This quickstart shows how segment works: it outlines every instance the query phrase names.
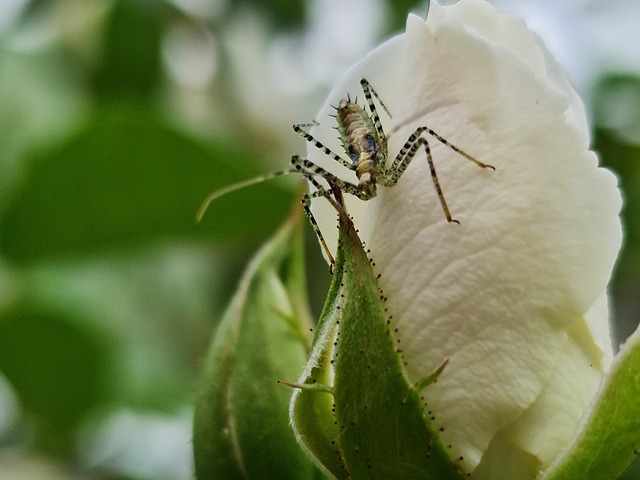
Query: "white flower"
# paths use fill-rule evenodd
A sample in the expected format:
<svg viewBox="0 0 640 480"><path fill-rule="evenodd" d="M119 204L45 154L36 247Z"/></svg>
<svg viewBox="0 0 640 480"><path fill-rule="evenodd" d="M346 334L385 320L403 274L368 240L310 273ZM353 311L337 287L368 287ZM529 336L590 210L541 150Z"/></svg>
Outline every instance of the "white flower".
<svg viewBox="0 0 640 480"><path fill-rule="evenodd" d="M348 207L373 258L404 353L410 378L414 383L431 374L446 357L450 362L437 382L424 391L442 441L465 472L477 479L530 478L550 464L570 439L611 360L606 289L621 241L620 197L613 174L599 167L596 155L589 150L589 133L582 103L546 49L520 19L498 13L483 0L463 0L448 8L432 2L427 21L410 15L405 32L377 48L346 74L329 96L311 133L337 153L342 151L330 118L332 107L348 94L364 105L359 79L367 78L394 116L391 120L379 109L392 159L416 127L426 125L474 157L497 168L483 170L428 136L440 183L453 217L462 224L447 223L431 180L424 150L420 150L400 181L392 188L379 188L378 197L365 203L348 197ZM334 236L336 215L322 198L313 207L326 238ZM356 183L354 175L310 145L309 159Z"/></svg>

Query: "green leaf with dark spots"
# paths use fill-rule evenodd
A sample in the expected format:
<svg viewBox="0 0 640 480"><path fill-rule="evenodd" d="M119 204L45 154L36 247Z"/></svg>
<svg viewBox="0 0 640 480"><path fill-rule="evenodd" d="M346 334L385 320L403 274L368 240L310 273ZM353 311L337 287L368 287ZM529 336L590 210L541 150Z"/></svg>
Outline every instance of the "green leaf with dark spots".
<svg viewBox="0 0 640 480"><path fill-rule="evenodd" d="M298 439L308 452L327 472L340 479L392 478L396 480L436 479L441 480L461 478L429 422L421 395L428 395L428 386L420 393L406 378L393 333L389 328L383 299L367 257L353 226L344 220L341 225L335 271L330 290L319 324L309 360L300 380L301 388L294 393L291 410L292 420ZM318 383L331 392L318 390Z"/></svg>

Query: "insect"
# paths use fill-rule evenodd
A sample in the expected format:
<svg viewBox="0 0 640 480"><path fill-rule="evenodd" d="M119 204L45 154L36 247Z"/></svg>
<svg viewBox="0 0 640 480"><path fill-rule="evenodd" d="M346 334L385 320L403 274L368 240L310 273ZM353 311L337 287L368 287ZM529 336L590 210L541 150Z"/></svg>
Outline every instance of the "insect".
<svg viewBox="0 0 640 480"><path fill-rule="evenodd" d="M362 108L356 101L352 101L349 96L338 103L335 115L338 131L343 148L348 158L335 153L311 135L307 129L317 124L293 124L293 130L329 157L354 172L358 180L357 184L344 180L309 160L296 155L291 158L292 168L277 171L227 187L212 194L204 202L198 213L199 221L212 201L229 192L279 176L297 172L309 181L317 190L303 195L302 204L320 241L332 264L333 259L310 208L312 198L324 197L340 212L341 206L337 204L332 193L332 188L338 188L342 191L366 201L376 197L378 184L389 188L396 185L421 147L425 150L432 180L446 218L449 223L461 223L452 217L437 176L428 140L424 134L431 136L455 152L483 169L495 170L494 166L481 162L444 138L427 126L420 126L410 135L391 163L387 165L389 155L387 141L377 109L374 98L390 118L391 114L369 82L363 78L360 82L366 101L366 108ZM328 188L317 182L319 177L329 184Z"/></svg>
<svg viewBox="0 0 640 480"><path fill-rule="evenodd" d="M461 223L452 217L437 176L428 140L423 134L428 134L452 150L481 168L495 170L494 166L481 162L461 149L454 145L427 126L420 126L411 134L390 165L387 165L388 153L387 137L384 132L374 101L374 97L390 118L389 111L369 82L363 78L360 82L367 103L368 111L351 101L349 97L340 101L337 107L335 116L342 145L349 157L349 161L336 154L303 129L304 125L294 125L294 130L315 146L339 163L355 172L359 184L355 184L342 180L321 167L303 159L296 160L308 171L316 175L329 180L343 191L364 200L369 200L377 196L377 184L390 188L396 185L420 148L424 148L429 166L431 177L448 223Z"/></svg>

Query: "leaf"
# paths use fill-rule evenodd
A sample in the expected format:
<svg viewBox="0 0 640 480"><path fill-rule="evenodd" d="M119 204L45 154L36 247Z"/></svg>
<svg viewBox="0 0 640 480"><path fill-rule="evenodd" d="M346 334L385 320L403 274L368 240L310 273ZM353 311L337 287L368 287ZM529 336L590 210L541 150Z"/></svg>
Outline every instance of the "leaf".
<svg viewBox="0 0 640 480"><path fill-rule="evenodd" d="M354 228L342 220L334 276L320 321L308 363L299 382L303 388L293 394L291 409L292 423L298 439L315 460L332 476L357 480L362 478L425 479L461 479L431 426L424 396L428 396L428 387L420 393L409 382L404 372L398 345L388 324L383 295L379 290L368 259Z"/></svg>
<svg viewBox="0 0 640 480"><path fill-rule="evenodd" d="M14 387L24 408L39 421L39 435L46 437L44 441L47 446L55 448L67 448L72 443L67 437L95 406L108 400L108 378L109 368L107 344L94 332L79 326L81 321L74 321L68 312L57 312L26 305L17 305L0 315L0 369Z"/></svg>
<svg viewBox="0 0 640 480"><path fill-rule="evenodd" d="M197 477L202 480L215 478L240 479L296 479L315 478L316 471L297 444L288 424L287 409L290 390L276 382L280 379L293 378L302 368L308 350L304 329L308 315L305 311L306 300L300 297L302 250L299 215L290 219L285 225L257 254L249 266L215 335L206 360L205 369L197 399L194 420L194 452Z"/></svg>
<svg viewBox="0 0 640 480"><path fill-rule="evenodd" d="M542 480L571 480L585 478L604 480L617 478L632 461L640 446L640 331L639 328L625 343L616 357L590 410L585 413L586 422L582 426L574 443L544 472L538 478Z"/></svg>
<svg viewBox="0 0 640 480"><path fill-rule="evenodd" d="M249 165L267 164L266 159L249 150L238 149L217 141L207 148L169 127L147 112L124 109L101 110L86 128L57 148L32 163L21 188L10 203L0 224L3 234L0 240L0 250L15 262L27 263L58 256L85 254L108 249L127 249L171 238L195 239L212 236L227 241L274 226L282 219L282 212L287 210L291 197L282 186L282 181L267 182L219 200L211 207L201 225L195 224L195 215L203 199L212 191L256 174L256 169L250 170Z"/></svg>
<svg viewBox="0 0 640 480"><path fill-rule="evenodd" d="M99 96L105 98L116 98L149 99L155 92L161 78L161 60L160 49L164 26L169 18L167 5L163 2L151 2L135 0L118 0L110 11L105 27L102 61L98 67L93 80L94 89Z"/></svg>

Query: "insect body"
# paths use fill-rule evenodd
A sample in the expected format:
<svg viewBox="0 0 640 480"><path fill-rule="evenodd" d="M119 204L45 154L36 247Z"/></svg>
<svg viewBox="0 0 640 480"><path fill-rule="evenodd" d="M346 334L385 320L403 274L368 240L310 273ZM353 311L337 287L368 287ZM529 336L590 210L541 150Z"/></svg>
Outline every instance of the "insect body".
<svg viewBox="0 0 640 480"><path fill-rule="evenodd" d="M380 162L386 162L386 143L381 142L378 133L372 120L362 108L348 100L342 100L337 110L337 116L338 128L345 151L348 152L360 183L361 191L360 197L365 200L377 196L376 181Z"/></svg>
<svg viewBox="0 0 640 480"><path fill-rule="evenodd" d="M340 101L336 109L337 130L348 159L335 153L313 137L306 129L316 124L294 124L293 129L309 142L338 163L355 172L359 184L344 180L309 160L296 155L291 158L292 167L239 183L213 193L204 202L198 213L198 220L202 218L209 204L219 197L237 189L264 181L277 176L293 173L299 173L315 187L315 191L303 195L302 203L305 211L329 259L333 264L333 259L310 208L312 198L325 197L340 213L342 209L333 192L334 187L366 201L376 197L378 184L387 187L395 186L421 147L425 150L432 180L448 222L461 223L452 218L438 180L428 140L423 134L426 133L471 162L482 168L496 169L491 165L481 162L454 145L427 126L420 126L411 134L390 165L387 165L388 153L387 141L374 100L375 99L390 118L391 114L378 95L365 78L360 83L366 99L366 108L362 108L348 97ZM320 178L327 182L328 187L318 182Z"/></svg>

